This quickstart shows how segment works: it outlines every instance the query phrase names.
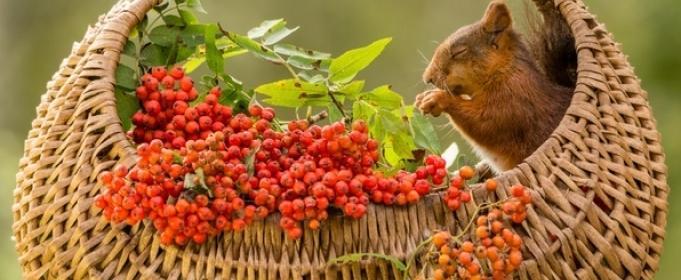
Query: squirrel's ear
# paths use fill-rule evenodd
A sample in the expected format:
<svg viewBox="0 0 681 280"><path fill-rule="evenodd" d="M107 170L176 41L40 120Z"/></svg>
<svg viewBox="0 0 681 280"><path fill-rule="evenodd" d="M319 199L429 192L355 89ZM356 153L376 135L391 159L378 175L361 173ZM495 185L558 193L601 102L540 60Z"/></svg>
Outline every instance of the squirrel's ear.
<svg viewBox="0 0 681 280"><path fill-rule="evenodd" d="M490 3L488 7L482 20L482 26L484 31L488 33L498 33L503 31L510 27L512 22L509 9L504 1L495 0Z"/></svg>

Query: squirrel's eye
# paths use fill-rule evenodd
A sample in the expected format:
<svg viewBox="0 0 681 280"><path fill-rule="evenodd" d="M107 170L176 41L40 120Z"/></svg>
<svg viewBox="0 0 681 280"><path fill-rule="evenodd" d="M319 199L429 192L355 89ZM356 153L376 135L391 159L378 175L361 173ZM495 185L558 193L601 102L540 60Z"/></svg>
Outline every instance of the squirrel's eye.
<svg viewBox="0 0 681 280"><path fill-rule="evenodd" d="M468 48L466 47L460 47L452 49L451 54L451 58L455 58L467 52Z"/></svg>

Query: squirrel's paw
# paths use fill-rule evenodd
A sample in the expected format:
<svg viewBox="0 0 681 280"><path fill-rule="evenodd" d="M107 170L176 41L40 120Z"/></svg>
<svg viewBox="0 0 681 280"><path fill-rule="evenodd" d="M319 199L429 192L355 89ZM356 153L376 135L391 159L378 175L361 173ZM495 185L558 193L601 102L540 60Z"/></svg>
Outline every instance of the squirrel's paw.
<svg viewBox="0 0 681 280"><path fill-rule="evenodd" d="M442 112L445 112L451 101L451 94L442 90L437 89L433 90L429 90L420 94L416 96L415 106L424 114L430 114L436 117L440 116Z"/></svg>

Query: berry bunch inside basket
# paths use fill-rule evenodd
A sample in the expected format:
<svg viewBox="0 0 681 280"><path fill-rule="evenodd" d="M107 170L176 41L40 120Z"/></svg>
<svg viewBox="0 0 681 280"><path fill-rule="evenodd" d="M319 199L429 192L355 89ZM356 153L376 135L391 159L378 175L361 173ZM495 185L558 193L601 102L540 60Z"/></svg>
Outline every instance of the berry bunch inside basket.
<svg viewBox="0 0 681 280"><path fill-rule="evenodd" d="M191 241L200 244L223 231L241 231L255 219L264 219L274 212L281 213L280 225L291 238L300 238L304 225L315 231L328 217L330 209L337 209L346 216L357 219L363 216L369 203L388 205L405 205L415 203L435 186L439 186L449 178L443 158L433 155L425 157L424 165L411 172L401 170L389 175L377 170L376 165L379 158L378 142L369 137L366 123L359 119L350 125L340 122L323 125L310 124L307 120L291 120L284 128L276 124L274 109L252 104L246 112L235 114L231 108L218 102L221 92L218 88L211 89L195 107L188 104L199 96L191 78L179 67L168 68L154 67L141 77L141 86L135 90L142 108L131 117L136 127L128 133L137 145L137 163L134 167L119 166L111 172L103 172L100 177L107 190L96 198L96 205L102 209L106 218L118 223L123 222L133 225L147 218L152 220L164 244L184 245ZM462 188L463 177L453 176L446 198L450 209L457 210L459 204L471 201L471 195ZM460 170L463 176L472 177L470 167Z"/></svg>

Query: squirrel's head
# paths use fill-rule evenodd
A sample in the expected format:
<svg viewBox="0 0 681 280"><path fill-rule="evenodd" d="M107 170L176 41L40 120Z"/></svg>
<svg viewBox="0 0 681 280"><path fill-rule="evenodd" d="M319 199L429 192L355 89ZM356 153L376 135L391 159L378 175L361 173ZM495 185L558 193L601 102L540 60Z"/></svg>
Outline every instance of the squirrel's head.
<svg viewBox="0 0 681 280"><path fill-rule="evenodd" d="M505 69L509 69L513 61L517 49L522 46L519 36L512 28L512 21L509 9L503 1L493 1L489 5L482 19L475 23L461 28L456 31L437 47L430 63L423 74L424 82L458 95L466 94L472 96L487 83L491 77Z"/></svg>

